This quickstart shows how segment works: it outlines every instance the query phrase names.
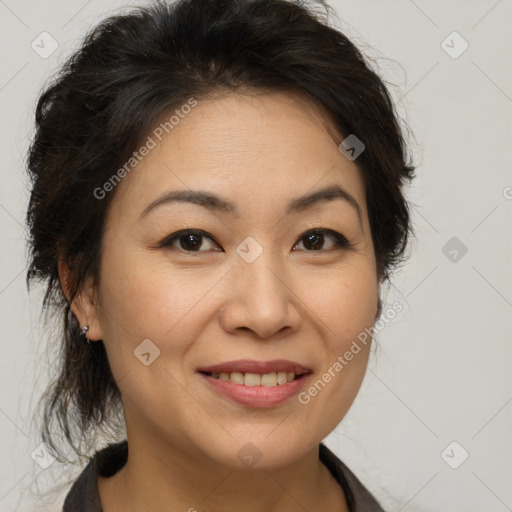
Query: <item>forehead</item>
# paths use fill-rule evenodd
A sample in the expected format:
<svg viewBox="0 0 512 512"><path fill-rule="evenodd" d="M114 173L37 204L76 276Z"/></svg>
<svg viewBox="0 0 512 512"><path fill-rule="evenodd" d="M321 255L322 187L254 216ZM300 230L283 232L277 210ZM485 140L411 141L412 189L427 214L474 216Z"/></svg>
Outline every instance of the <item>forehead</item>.
<svg viewBox="0 0 512 512"><path fill-rule="evenodd" d="M278 92L222 93L217 92L204 99L198 99L195 107L181 111L178 106L163 116L148 135L152 141L152 148L123 179L118 188L114 202L123 204L123 211L130 216L138 215L157 196L169 190L208 190L232 199L239 205L243 215L244 204L253 213L261 213L266 204L270 209L278 203L289 203L289 198L300 196L311 190L338 182L356 198L362 210L366 210L363 180L359 168L339 151L338 142L342 139L330 122L326 113L301 95ZM169 121L173 117L172 129Z"/></svg>

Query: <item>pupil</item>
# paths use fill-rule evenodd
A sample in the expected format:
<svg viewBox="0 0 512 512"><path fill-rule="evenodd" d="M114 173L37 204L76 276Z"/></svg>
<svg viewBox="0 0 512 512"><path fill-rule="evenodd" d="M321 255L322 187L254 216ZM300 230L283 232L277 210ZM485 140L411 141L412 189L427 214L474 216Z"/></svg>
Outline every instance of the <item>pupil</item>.
<svg viewBox="0 0 512 512"><path fill-rule="evenodd" d="M311 234L307 237L308 243L313 240L313 245L315 249L321 248L322 244L323 236L322 234ZM316 244L315 242L316 239Z"/></svg>
<svg viewBox="0 0 512 512"><path fill-rule="evenodd" d="M198 246L200 246L200 241L198 240L200 236L192 234L187 234L189 235L182 235L182 237L180 237L181 242L185 241L185 242L181 244L183 249L193 249ZM195 243L194 242L194 238L195 240L196 238Z"/></svg>

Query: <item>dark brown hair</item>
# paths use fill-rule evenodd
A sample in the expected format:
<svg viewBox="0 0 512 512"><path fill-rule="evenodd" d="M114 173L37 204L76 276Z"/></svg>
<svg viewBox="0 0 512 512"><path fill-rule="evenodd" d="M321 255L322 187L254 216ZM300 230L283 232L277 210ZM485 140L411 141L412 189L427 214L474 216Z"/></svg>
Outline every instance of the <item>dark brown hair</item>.
<svg viewBox="0 0 512 512"><path fill-rule="evenodd" d="M54 437L61 434L77 454L84 455L78 445L87 444L94 431L120 419L120 393L111 372L102 340L89 345L80 337L79 326L69 306L88 276L98 281L104 223L115 189L100 200L93 193L122 167L163 114L193 98L199 99L218 90L234 91L241 87L257 90L297 91L326 112L341 135L355 134L367 148L356 160L363 176L379 281L389 280L390 272L404 260L404 252L412 230L402 186L413 178L414 168L410 163L395 109L386 85L348 38L323 20L316 7L331 8L323 3L280 0L179 0L173 3L159 2L105 19L91 31L39 98L35 114L36 130L28 155L28 171L32 186L27 215L30 251L27 287L35 278L47 283L43 307L63 321L58 340L61 344L57 375L40 401L44 406L43 439L56 453L60 452ZM64 295L58 272L58 257L67 262L71 271L70 302Z"/></svg>

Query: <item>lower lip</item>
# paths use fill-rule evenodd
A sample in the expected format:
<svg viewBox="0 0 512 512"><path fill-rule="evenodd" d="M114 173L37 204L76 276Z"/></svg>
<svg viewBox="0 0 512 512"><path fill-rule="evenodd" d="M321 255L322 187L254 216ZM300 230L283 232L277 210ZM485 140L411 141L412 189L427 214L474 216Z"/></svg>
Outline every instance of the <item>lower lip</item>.
<svg viewBox="0 0 512 512"><path fill-rule="evenodd" d="M270 386L249 386L215 378L201 373L201 375L213 389L233 400L238 403L252 407L260 408L278 406L290 398L298 393L308 379L311 374L306 374L295 380L282 385Z"/></svg>

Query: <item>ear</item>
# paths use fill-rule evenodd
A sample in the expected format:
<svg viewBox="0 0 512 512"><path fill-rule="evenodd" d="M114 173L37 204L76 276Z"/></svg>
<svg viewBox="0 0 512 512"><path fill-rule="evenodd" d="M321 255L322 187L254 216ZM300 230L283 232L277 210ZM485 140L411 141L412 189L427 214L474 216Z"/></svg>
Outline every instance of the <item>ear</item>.
<svg viewBox="0 0 512 512"><path fill-rule="evenodd" d="M86 337L91 341L96 341L102 339L102 334L99 319L99 306L97 300L96 288L92 277L88 277L82 289L78 292L70 306L80 326L88 325L89 329ZM59 278L63 291L69 303L70 300L70 286L72 274L68 264L63 259L59 258L58 267Z"/></svg>

